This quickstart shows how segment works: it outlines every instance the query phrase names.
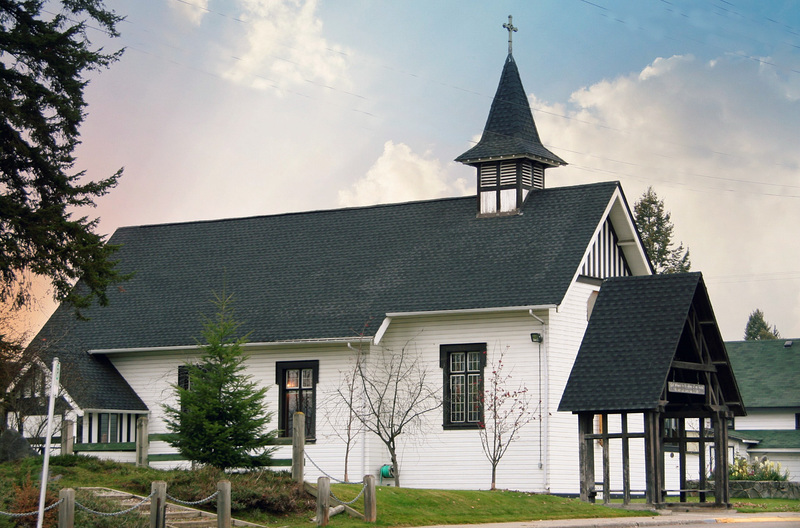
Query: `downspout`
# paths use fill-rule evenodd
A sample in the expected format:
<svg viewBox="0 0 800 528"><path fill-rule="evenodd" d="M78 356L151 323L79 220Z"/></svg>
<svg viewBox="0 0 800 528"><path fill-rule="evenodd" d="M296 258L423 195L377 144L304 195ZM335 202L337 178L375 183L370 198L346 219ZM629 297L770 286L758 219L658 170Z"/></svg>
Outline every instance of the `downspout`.
<svg viewBox="0 0 800 528"><path fill-rule="evenodd" d="M541 402L539 406L540 420L539 433L540 437L539 442L540 450L539 463L539 467L543 472L543 487L545 491L549 491L549 479L548 466L547 462L549 458L549 369L547 339L545 332L547 326L544 320L537 316L531 308L527 313L541 324L542 328L542 336L541 340L538 344L538 353L540 365L539 370L539 389L541 394L543 388L543 397L539 397ZM544 344L544 354L542 354L542 345Z"/></svg>
<svg viewBox="0 0 800 528"><path fill-rule="evenodd" d="M367 432L363 425L360 425L361 433L361 475L364 476L366 475L366 442L367 438L366 436ZM350 343L347 343L347 347L352 350L358 354L362 352L353 347ZM365 399L362 394L361 403L362 409L362 413L365 412Z"/></svg>

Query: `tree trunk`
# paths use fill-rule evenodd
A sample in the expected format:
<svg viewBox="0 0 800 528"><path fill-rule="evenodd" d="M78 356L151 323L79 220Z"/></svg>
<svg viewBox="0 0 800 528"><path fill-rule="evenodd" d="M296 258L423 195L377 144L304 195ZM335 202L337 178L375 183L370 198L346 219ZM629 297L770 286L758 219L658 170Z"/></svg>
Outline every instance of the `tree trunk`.
<svg viewBox="0 0 800 528"><path fill-rule="evenodd" d="M492 464L491 483L490 490L496 490L496 472L497 464Z"/></svg>
<svg viewBox="0 0 800 528"><path fill-rule="evenodd" d="M395 484L396 487L401 487L400 482L400 472L395 450L392 448L390 451L390 455L392 466L394 470L394 474Z"/></svg>

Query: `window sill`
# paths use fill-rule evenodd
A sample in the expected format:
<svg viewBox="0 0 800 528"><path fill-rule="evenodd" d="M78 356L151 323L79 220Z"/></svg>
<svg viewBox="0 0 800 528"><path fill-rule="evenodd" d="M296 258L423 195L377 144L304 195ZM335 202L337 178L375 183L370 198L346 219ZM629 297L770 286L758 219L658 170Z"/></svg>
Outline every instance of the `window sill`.
<svg viewBox="0 0 800 528"><path fill-rule="evenodd" d="M443 424L443 430L479 430L484 428L477 424L473 424Z"/></svg>

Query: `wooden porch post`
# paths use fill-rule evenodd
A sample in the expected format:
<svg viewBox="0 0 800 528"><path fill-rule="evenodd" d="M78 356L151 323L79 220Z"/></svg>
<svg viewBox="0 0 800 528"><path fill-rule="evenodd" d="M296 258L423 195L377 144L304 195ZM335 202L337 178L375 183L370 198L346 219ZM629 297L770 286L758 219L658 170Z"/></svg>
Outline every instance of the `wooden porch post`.
<svg viewBox="0 0 800 528"><path fill-rule="evenodd" d="M136 422L136 446L135 465L138 467L148 467L149 440L149 433L148 418L145 416L140 416Z"/></svg>
<svg viewBox="0 0 800 528"><path fill-rule="evenodd" d="M700 477L699 482L699 488L703 490L707 489L706 453L705 430L705 416L700 416L699 435L699 473ZM706 502L706 491L699 491L699 502L702 503Z"/></svg>
<svg viewBox="0 0 800 528"><path fill-rule="evenodd" d="M623 485L623 504L627 506L630 504L631 495L630 486L630 468L629 443L628 432L627 413L621 413L621 420L622 443Z"/></svg>
<svg viewBox="0 0 800 528"><path fill-rule="evenodd" d="M646 500L648 504L656 505L661 503L660 465L658 462L658 458L660 451L659 447L660 443L658 421L660 417L658 413L650 411L644 413L645 445L645 463L646 485Z"/></svg>
<svg viewBox="0 0 800 528"><path fill-rule="evenodd" d="M687 488L687 469L686 465L687 461L687 449L686 425L684 416L678 419L679 452L680 490L680 502L686 502L687 495L685 491Z"/></svg>
<svg viewBox="0 0 800 528"><path fill-rule="evenodd" d="M586 436L592 433L593 417L593 413L578 413L579 442L580 487L580 499L585 502L594 502L594 482L595 478L594 469L594 453L593 440L586 438Z"/></svg>
<svg viewBox="0 0 800 528"><path fill-rule="evenodd" d="M602 438L602 451L603 473L603 504L608 505L611 499L610 457L609 425L608 418L608 414L604 413L602 415L602 428L601 432Z"/></svg>
<svg viewBox="0 0 800 528"><path fill-rule="evenodd" d="M720 412L715 412L712 416L712 425L714 432L715 455L714 465L715 491L715 504L720 506L723 505L727 506L729 502L729 494L727 444L727 425L724 413Z"/></svg>

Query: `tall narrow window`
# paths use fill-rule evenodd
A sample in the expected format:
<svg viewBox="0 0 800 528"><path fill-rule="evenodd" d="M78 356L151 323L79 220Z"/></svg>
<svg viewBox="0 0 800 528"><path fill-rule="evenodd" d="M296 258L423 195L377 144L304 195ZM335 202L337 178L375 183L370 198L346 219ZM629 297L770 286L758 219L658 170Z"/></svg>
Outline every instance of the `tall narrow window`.
<svg viewBox="0 0 800 528"><path fill-rule="evenodd" d="M444 381L444 406L443 428L447 429L470 428L477 428L482 427L483 415L483 387L484 369L486 362L486 343L481 343L457 345L441 345L440 350L440 365L443 369Z"/></svg>
<svg viewBox="0 0 800 528"><path fill-rule="evenodd" d="M276 363L276 383L280 388L279 417L279 425L280 435L284 437L292 437L294 415L297 411L305 414L305 435L307 439L315 439L315 404L316 400L315 393L318 380L319 363L316 359L312 361L280 362Z"/></svg>
<svg viewBox="0 0 800 528"><path fill-rule="evenodd" d="M112 413L100 413L98 416L98 443L113 443L119 441L119 418L118 414Z"/></svg>

